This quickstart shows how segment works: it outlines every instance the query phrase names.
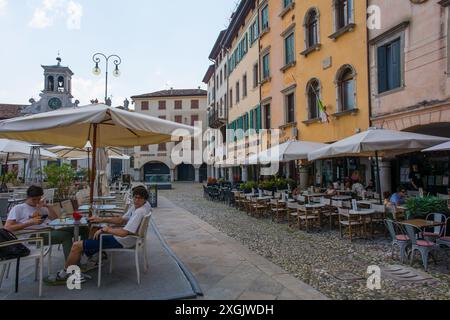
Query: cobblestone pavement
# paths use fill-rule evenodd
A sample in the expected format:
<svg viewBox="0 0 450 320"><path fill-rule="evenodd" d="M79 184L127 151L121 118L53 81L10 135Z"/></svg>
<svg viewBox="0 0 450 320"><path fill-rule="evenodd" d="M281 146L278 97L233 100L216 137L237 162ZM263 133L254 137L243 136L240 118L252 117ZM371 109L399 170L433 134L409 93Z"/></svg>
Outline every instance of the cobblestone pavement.
<svg viewBox="0 0 450 320"><path fill-rule="evenodd" d="M379 237L375 240L357 240L351 243L347 240L340 240L338 232L325 230L321 232L313 232L309 233L290 228L285 224L274 223L269 219L257 219L249 216L245 213L219 202L212 202L204 199L201 185L192 184L176 183L172 191L161 191L161 194L179 206L182 207L229 236L239 241L253 251L263 256L301 280L315 288L332 299L450 299L450 273L445 266L445 262L439 260L437 265L431 264L429 274L422 273L418 255L413 266L418 273L429 280L412 282L400 281L391 277L385 277L383 272L381 290L368 290L367 285L367 267L374 265L386 267L400 264L396 255L392 260L390 243L387 238Z"/></svg>

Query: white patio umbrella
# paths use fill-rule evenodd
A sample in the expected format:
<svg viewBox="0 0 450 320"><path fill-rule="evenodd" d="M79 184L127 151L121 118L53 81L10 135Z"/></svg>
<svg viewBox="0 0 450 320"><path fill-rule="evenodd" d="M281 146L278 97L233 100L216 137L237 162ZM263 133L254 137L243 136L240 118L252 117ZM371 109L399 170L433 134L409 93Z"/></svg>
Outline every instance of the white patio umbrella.
<svg viewBox="0 0 450 320"><path fill-rule="evenodd" d="M90 156L87 150L83 149L64 146L55 146L46 149L56 154L60 158L72 160L83 160L89 158ZM118 148L108 147L105 149L107 154L107 158L114 159L129 160L130 156L124 155Z"/></svg>
<svg viewBox="0 0 450 320"><path fill-rule="evenodd" d="M93 156L91 177L96 177L96 148L101 147L131 147L136 146L158 144L172 141L172 137L192 136L195 132L193 127L161 119L100 104L77 107L0 121L0 137L25 141L34 141L49 144L83 148L87 141L91 141L93 148L92 152ZM91 179L91 204L93 201L93 187L94 179Z"/></svg>
<svg viewBox="0 0 450 320"><path fill-rule="evenodd" d="M341 157L351 156L368 157L377 156L396 155L418 151L440 143L450 141L450 138L432 136L413 133L382 129L371 128L369 130L347 138L307 154L310 161L321 159L325 159Z"/></svg>
<svg viewBox="0 0 450 320"><path fill-rule="evenodd" d="M308 154L313 151L317 150L326 146L326 144L321 143L302 141L292 140L273 147L260 153L259 155L254 155L249 158L250 164L261 163L265 164L272 163L283 162L287 162L295 160L303 160L308 159Z"/></svg>
<svg viewBox="0 0 450 320"><path fill-rule="evenodd" d="M7 163L10 160L19 160L28 159L33 145L29 143L20 141L5 139L0 139L0 157L3 159L7 159ZM40 152L41 154L41 158L45 160L54 160L58 158L56 154L42 148L41 148Z"/></svg>
<svg viewBox="0 0 450 320"><path fill-rule="evenodd" d="M422 152L428 152L445 151L450 151L450 141L445 143L423 150Z"/></svg>
<svg viewBox="0 0 450 320"><path fill-rule="evenodd" d="M380 189L379 164L379 156L396 155L424 150L423 149L443 142L450 141L450 138L432 136L413 133L382 129L370 128L369 130L339 141L325 147L312 152L308 154L308 159L311 161L320 159L324 159L344 157L375 157L376 161L378 186Z"/></svg>

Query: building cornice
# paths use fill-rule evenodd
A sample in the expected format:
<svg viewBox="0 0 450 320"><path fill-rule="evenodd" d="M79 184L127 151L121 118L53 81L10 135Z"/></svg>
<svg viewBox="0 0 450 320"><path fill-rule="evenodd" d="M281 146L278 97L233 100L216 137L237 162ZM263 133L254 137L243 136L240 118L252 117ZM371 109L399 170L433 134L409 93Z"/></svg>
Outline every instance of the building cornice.
<svg viewBox="0 0 450 320"><path fill-rule="evenodd" d="M393 35L399 32L404 30L409 26L410 22L409 20L406 20L397 25L383 33L378 36L377 36L369 41L369 44L372 45L381 41L386 38L388 38Z"/></svg>

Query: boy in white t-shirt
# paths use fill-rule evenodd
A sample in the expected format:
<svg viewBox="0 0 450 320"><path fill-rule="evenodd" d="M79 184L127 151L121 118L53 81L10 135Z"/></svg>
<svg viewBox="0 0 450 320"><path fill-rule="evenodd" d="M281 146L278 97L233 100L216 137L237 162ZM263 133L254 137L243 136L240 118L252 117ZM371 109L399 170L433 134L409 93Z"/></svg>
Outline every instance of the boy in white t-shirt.
<svg viewBox="0 0 450 320"><path fill-rule="evenodd" d="M94 240L87 240L76 242L73 245L69 256L65 265L65 269L57 273L56 281L61 281L67 279L70 275L66 271L69 266L75 265L79 265L83 252L86 256L91 257L99 252L100 243L99 239L101 234L106 234L109 236L104 236L102 246L104 249L127 248L132 248L136 245L136 240L133 236L137 233L144 216L151 212L151 207L148 202L149 195L145 187L138 187L133 190L133 205L126 214L121 217L104 218L100 217L92 217L89 219L90 223L104 223L113 224L119 226L126 225L121 228L104 227L96 232L94 236Z"/></svg>
<svg viewBox="0 0 450 320"><path fill-rule="evenodd" d="M13 233L23 230L30 227L42 224L47 218L50 220L54 220L59 218L58 213L46 204L45 199L42 199L44 192L42 188L38 186L30 186L27 191L27 198L24 203L14 206L9 212L5 226L6 229ZM70 229L51 230L51 240L52 244L62 244L64 253L66 258L68 257L72 244L73 230ZM46 245L48 242L48 234L42 234Z"/></svg>

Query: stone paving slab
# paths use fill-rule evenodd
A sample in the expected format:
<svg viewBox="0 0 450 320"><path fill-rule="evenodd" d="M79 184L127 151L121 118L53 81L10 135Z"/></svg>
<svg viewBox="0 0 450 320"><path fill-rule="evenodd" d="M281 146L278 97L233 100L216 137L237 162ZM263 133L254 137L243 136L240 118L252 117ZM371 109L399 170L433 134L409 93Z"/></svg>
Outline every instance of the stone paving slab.
<svg viewBox="0 0 450 320"><path fill-rule="evenodd" d="M263 257L253 252L236 241L184 209L176 206L164 197L160 195L158 208L154 209L153 218L161 234L183 263L188 267L199 283L205 295L200 299L239 300L324 300L328 298L309 285L302 282Z"/></svg>

